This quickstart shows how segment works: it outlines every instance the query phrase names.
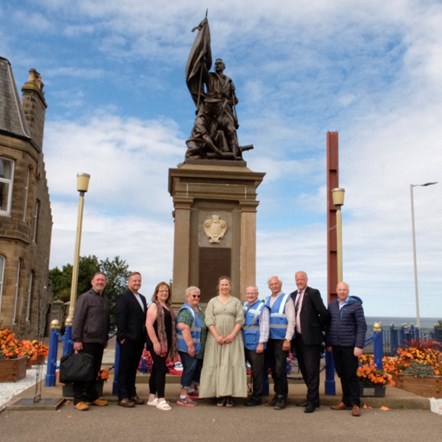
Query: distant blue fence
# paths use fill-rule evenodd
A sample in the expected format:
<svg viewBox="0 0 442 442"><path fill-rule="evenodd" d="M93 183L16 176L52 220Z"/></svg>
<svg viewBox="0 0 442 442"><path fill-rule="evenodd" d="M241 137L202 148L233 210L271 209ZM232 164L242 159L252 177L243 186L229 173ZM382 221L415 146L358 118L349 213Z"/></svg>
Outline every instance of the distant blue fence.
<svg viewBox="0 0 442 442"><path fill-rule="evenodd" d="M420 329L412 325L411 326L405 325L398 327L392 326L386 327L382 330L382 340L383 354L393 356L397 354L397 349L400 348L407 347L409 342L413 340L419 340L423 341L434 340L442 343L442 329L440 326L436 326L432 329L428 328L422 328ZM366 344L365 342L365 352L375 352L374 339L377 333L368 329Z"/></svg>

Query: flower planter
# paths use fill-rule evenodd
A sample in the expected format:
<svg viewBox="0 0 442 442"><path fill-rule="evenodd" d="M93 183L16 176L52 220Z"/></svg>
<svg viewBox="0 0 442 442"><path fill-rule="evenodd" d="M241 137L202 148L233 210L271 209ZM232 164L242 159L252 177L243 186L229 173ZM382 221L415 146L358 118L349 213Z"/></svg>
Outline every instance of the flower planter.
<svg viewBox="0 0 442 442"><path fill-rule="evenodd" d="M372 383L366 383L360 382L360 393L361 397L385 397L385 392L386 390L385 385Z"/></svg>
<svg viewBox="0 0 442 442"><path fill-rule="evenodd" d="M33 359L28 358L27 364L27 368L31 368L33 366L45 365L45 356L41 355L39 355L36 359L32 360Z"/></svg>
<svg viewBox="0 0 442 442"><path fill-rule="evenodd" d="M63 397L67 397L70 398L74 396L73 391L73 384L71 383L66 383L68 384L63 384L62 391ZM101 397L103 393L103 387L104 381L96 381L95 387L99 397Z"/></svg>
<svg viewBox="0 0 442 442"><path fill-rule="evenodd" d="M19 358L9 359L0 359L0 382L15 382L22 379L26 377L26 373L28 357L23 356Z"/></svg>
<svg viewBox="0 0 442 442"><path fill-rule="evenodd" d="M442 398L442 376L437 376L417 377L410 375L400 375L394 377L396 387L404 390L414 394L426 397Z"/></svg>

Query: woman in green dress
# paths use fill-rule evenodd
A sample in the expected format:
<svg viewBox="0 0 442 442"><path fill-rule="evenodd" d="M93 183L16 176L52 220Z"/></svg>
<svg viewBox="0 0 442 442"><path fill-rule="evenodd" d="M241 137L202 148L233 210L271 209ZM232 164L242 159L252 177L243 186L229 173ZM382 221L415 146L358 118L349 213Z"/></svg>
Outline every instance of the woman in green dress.
<svg viewBox="0 0 442 442"><path fill-rule="evenodd" d="M243 306L239 299L231 295L231 283L230 278L223 276L218 279L218 295L210 300L207 306L205 314L205 321L209 331L206 342L203 366L201 376L200 393L199 398L217 397L217 406L233 407L234 403L232 397L247 397L247 383L244 350L241 332L241 328L244 323L244 317Z"/></svg>

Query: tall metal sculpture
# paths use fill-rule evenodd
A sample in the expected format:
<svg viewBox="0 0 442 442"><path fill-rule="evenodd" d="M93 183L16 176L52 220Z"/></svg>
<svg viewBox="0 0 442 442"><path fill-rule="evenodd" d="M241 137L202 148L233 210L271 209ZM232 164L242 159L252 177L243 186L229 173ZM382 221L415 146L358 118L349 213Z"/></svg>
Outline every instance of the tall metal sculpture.
<svg viewBox="0 0 442 442"><path fill-rule="evenodd" d="M219 58L215 59L214 71L210 72L212 61L210 31L206 11L206 16L202 22L191 31L199 30L189 55L186 67L186 81L188 88L196 107L196 118L189 138L186 142L187 146L186 160L207 159L242 160L242 151L253 149L253 145L239 146L237 135L237 130L239 126L236 110L238 102L235 91L235 86L231 78L224 74L225 64L223 60Z"/></svg>

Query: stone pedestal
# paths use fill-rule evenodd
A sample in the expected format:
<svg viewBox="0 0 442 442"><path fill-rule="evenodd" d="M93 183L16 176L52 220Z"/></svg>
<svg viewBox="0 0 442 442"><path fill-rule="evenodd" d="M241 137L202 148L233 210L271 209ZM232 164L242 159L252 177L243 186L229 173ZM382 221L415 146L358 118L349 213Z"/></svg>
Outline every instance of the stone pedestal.
<svg viewBox="0 0 442 442"><path fill-rule="evenodd" d="M173 286L172 296L174 306L180 305L184 300L184 291L188 286L195 285L201 289L201 302L205 303L216 294L217 279L221 276L229 276L232 281L232 293L240 299L248 285L254 285L256 276L256 212L258 204L256 190L266 174L254 172L247 168L245 162L206 160L198 160L185 163L175 169L169 169L169 191L173 199L175 228L174 237Z"/></svg>

